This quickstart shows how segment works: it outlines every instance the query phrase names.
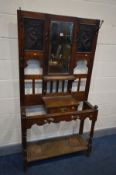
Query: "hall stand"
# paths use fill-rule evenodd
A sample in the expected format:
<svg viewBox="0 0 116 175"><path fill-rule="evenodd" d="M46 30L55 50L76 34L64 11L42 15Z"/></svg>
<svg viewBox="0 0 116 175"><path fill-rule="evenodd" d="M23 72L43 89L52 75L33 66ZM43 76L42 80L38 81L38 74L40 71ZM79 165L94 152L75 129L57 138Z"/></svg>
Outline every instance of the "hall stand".
<svg viewBox="0 0 116 175"><path fill-rule="evenodd" d="M24 167L24 171L26 171L29 163L37 160L41 160L66 154L79 152L82 151L90 154L92 147L92 140L94 133L94 128L97 118L98 110L98 106L93 106L87 101L89 90L92 71L95 52L98 33L100 25L100 20L90 19L85 19L74 17L56 15L33 12L19 10L17 11L18 21L18 30L19 52L19 61L20 83L20 99L21 113L22 135L22 144ZM75 134L42 140L38 140L34 142L27 142L27 130L31 128L36 123L38 127L45 124L56 123L63 121L69 122L73 120L78 120L80 123L79 131ZM91 124L88 140L83 137L83 132L87 117L90 120Z"/></svg>

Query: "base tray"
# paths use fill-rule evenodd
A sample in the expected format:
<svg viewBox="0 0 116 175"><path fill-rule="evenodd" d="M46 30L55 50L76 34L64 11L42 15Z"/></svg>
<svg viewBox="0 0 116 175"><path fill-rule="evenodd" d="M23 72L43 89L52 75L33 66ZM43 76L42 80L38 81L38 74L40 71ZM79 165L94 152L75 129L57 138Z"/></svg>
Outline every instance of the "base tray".
<svg viewBox="0 0 116 175"><path fill-rule="evenodd" d="M88 149L87 144L83 139L81 136L75 135L72 135L68 136L57 138L41 141L34 143L30 143L28 144L27 153L27 158L28 162L34 161L36 160L40 160L52 157L55 157L60 155L64 155L70 153L78 152L79 151L83 151Z"/></svg>

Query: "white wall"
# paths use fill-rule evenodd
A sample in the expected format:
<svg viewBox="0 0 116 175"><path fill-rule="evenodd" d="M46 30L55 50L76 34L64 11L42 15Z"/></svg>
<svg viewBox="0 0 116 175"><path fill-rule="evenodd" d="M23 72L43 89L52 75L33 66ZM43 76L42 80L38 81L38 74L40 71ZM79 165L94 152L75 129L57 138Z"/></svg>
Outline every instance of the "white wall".
<svg viewBox="0 0 116 175"><path fill-rule="evenodd" d="M28 10L63 15L69 15L80 17L88 18L103 19L104 21L102 28L100 30L95 60L89 97L89 101L99 106L99 112L98 121L96 126L96 130L107 128L111 128L116 126L116 109L115 105L116 93L116 57L115 53L116 45L116 0L48 0L3 0L5 1L0 0L0 146L21 143L20 124L19 94L18 81L18 55L17 32L17 21L16 10L20 7L24 10ZM78 124L72 121L71 124L67 123L59 125L52 124L50 129L48 125L46 126L42 126L37 130L35 126L30 134L34 139L39 134L40 138L56 135L60 135L62 133L69 133L74 132ZM86 129L90 123L87 121Z"/></svg>

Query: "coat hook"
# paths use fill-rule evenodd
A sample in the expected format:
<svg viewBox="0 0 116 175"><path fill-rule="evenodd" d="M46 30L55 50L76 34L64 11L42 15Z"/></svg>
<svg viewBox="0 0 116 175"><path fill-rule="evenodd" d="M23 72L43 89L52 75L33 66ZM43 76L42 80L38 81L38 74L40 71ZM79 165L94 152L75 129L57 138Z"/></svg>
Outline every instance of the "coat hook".
<svg viewBox="0 0 116 175"><path fill-rule="evenodd" d="M100 24L97 29L96 31L96 35L97 33L101 27L104 21L105 20L100 20Z"/></svg>
<svg viewBox="0 0 116 175"><path fill-rule="evenodd" d="M99 29L100 29L104 21L105 20L101 20L100 23Z"/></svg>

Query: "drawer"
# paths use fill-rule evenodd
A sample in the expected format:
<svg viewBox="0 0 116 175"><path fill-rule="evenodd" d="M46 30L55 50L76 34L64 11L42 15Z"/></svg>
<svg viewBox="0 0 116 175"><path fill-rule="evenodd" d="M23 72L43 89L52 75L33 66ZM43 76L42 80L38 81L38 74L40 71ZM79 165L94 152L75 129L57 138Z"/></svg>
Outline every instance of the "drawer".
<svg viewBox="0 0 116 175"><path fill-rule="evenodd" d="M58 113L68 112L75 111L77 110L77 106L68 106L70 107L65 107L55 108L51 108L47 109L47 111L49 114Z"/></svg>

